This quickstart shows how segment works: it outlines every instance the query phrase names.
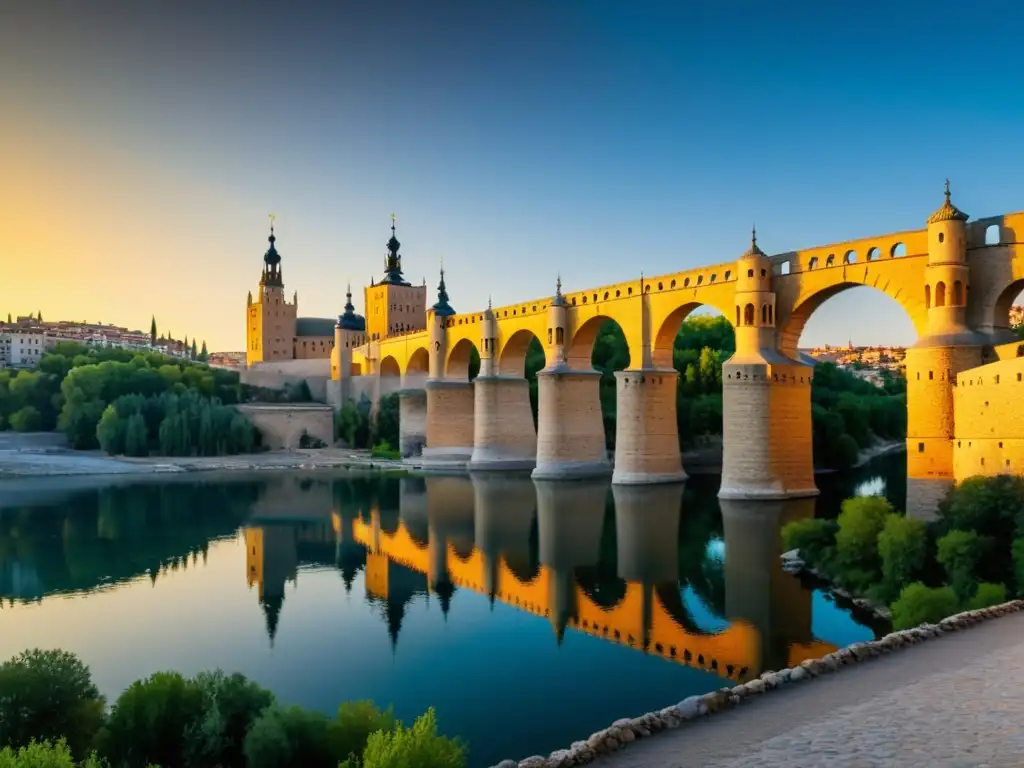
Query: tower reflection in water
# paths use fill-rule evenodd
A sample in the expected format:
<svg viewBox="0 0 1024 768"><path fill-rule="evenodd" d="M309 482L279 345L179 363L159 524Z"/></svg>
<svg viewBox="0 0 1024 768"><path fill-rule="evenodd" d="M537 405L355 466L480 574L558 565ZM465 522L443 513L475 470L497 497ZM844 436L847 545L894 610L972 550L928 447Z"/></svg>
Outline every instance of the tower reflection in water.
<svg viewBox="0 0 1024 768"><path fill-rule="evenodd" d="M757 501L721 500L721 536L715 515L687 507L692 501L683 484L610 488L608 481L544 482L513 476L474 475L470 479L453 477L402 478L396 495L358 494L338 483L321 498L331 511L309 521L284 523L262 505L246 529L248 583L257 587L272 642L278 628L286 583L296 581L299 563L339 568L350 591L358 570L363 570L366 599L379 607L396 652L405 609L418 596L437 601L447 621L456 590L468 590L549 621L559 645L568 632L579 632L739 681L834 651L836 647L812 635L812 592L780 568L780 530L785 523L814 515L814 500Z"/></svg>

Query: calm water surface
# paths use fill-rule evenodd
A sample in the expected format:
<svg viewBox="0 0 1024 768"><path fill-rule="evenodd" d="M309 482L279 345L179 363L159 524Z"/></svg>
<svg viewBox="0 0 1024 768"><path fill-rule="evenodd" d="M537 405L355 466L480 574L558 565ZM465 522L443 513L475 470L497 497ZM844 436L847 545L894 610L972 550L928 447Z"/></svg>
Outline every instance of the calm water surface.
<svg viewBox="0 0 1024 768"><path fill-rule="evenodd" d="M903 506L903 457L882 459L853 475L822 477L820 499L785 502L718 502L716 480L694 478L684 486L611 490L607 483L541 484L513 477L356 479L326 474L198 477L78 490L55 480L0 487L0 660L28 647L59 647L76 652L90 665L99 686L111 699L134 680L166 668L190 674L212 666L242 672L274 691L281 700L331 712L342 700L371 699L408 721L434 705L443 731L468 740L472 767L561 748L620 717L636 715L807 658L885 631L779 569L778 529L791 519L837 515L839 500L855 493L882 493Z"/></svg>

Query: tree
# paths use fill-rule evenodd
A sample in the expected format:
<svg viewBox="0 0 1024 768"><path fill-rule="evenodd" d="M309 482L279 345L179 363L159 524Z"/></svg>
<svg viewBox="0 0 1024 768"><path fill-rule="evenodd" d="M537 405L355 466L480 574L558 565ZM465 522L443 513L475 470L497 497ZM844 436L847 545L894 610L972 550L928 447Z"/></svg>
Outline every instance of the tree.
<svg viewBox="0 0 1024 768"><path fill-rule="evenodd" d="M151 320L150 337L152 346L155 346L157 341L157 326L154 315Z"/></svg>
<svg viewBox="0 0 1024 768"><path fill-rule="evenodd" d="M148 455L148 432L145 420L141 413L137 412L128 417L125 433L125 442L124 453L129 456L139 457Z"/></svg>
<svg viewBox="0 0 1024 768"><path fill-rule="evenodd" d="M965 601L973 594L979 580L977 576L978 564L991 548L992 540L973 531L954 530L939 539L937 543L937 559L945 570L950 584L960 600Z"/></svg>
<svg viewBox="0 0 1024 768"><path fill-rule="evenodd" d="M913 581L919 574L925 565L928 544L927 527L922 521L897 514L891 514L886 517L882 531L878 536L878 550L881 561L882 585L890 597L898 595L902 588Z"/></svg>
<svg viewBox="0 0 1024 768"><path fill-rule="evenodd" d="M880 496L847 498L841 505L841 512L837 520L839 528L836 537L837 565L840 569L840 578L852 586L864 588L874 580L879 568L878 549L878 537L884 526L887 516L894 512L888 501Z"/></svg>
<svg viewBox="0 0 1024 768"><path fill-rule="evenodd" d="M196 360L198 356L198 351L196 341L194 337L191 344L190 357L192 360Z"/></svg>
<svg viewBox="0 0 1024 768"><path fill-rule="evenodd" d="M104 410L96 429L96 437L101 449L109 455L117 455L125 452L125 425L119 416L116 408L112 403Z"/></svg>
<svg viewBox="0 0 1024 768"><path fill-rule="evenodd" d="M104 700L92 680L90 671L75 655L65 651L33 649L19 654L0 666L0 746L22 747L34 740L56 740L66 738L71 751L79 757L84 756L103 721Z"/></svg>
<svg viewBox="0 0 1024 768"><path fill-rule="evenodd" d="M1007 591L1006 586L1000 583L980 583L973 597L968 601L967 608L970 610L977 610L1002 604L1007 601Z"/></svg>
<svg viewBox="0 0 1024 768"><path fill-rule="evenodd" d="M44 322L43 321L43 317L41 311L37 311L37 321L40 323Z"/></svg>
<svg viewBox="0 0 1024 768"><path fill-rule="evenodd" d="M824 566L834 553L835 545L835 537L838 527L835 521L818 518L810 518L789 523L784 526L781 533L784 549L788 551L795 549L799 551L804 562L813 567Z"/></svg>
<svg viewBox="0 0 1024 768"><path fill-rule="evenodd" d="M930 588L918 581L903 588L897 601L891 605L893 629L899 630L912 628L924 623L936 623L956 612L958 608L958 601L955 593L951 587Z"/></svg>
<svg viewBox="0 0 1024 768"><path fill-rule="evenodd" d="M266 709L274 703L274 694L240 674L226 675L219 670L211 672L201 672L194 679L194 684L202 695L204 702L202 719L186 746L186 757L190 765L220 766L224 768L246 768L243 747L246 735L252 725Z"/></svg>
<svg viewBox="0 0 1024 768"><path fill-rule="evenodd" d="M10 415L10 425L13 430L17 432L31 432L39 430L41 421L39 412L33 405L28 405Z"/></svg>
<svg viewBox="0 0 1024 768"><path fill-rule="evenodd" d="M275 705L267 708L253 724L245 738L244 749L247 768L289 768L293 766L307 766L311 768L334 768L344 756L333 755L328 735L329 719L323 713L306 710L297 706L286 707Z"/></svg>
<svg viewBox="0 0 1024 768"><path fill-rule="evenodd" d="M204 338L202 345L200 353L199 358L202 362L207 362L209 358L209 355L206 341Z"/></svg>
<svg viewBox="0 0 1024 768"><path fill-rule="evenodd" d="M438 735L435 710L431 708L416 720L411 728L406 729L400 724L391 730L375 732L369 737L363 757L363 768L418 768L425 765L434 768L463 768L466 763L466 747L457 739L451 739Z"/></svg>

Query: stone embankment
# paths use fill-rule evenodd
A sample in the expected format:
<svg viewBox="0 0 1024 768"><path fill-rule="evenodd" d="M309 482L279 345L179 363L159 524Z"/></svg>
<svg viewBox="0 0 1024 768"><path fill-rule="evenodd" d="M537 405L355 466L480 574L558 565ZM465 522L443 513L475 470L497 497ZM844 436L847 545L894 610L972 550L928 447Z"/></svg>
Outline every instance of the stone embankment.
<svg viewBox="0 0 1024 768"><path fill-rule="evenodd" d="M1024 609L1024 600L1016 600L998 606L960 613L942 620L937 624L923 624L916 628L890 633L879 640L854 644L818 659L809 659L794 667L776 672L766 672L756 679L731 687L725 687L701 696L691 696L675 705L637 717L618 720L610 726L591 735L588 739L573 743L570 748L556 751L547 756L532 756L520 761L504 760L494 768L564 768L588 764L600 757L620 750L639 739L646 739L660 732L694 725L705 718L751 702L772 691L805 682L945 635L963 630L982 622Z"/></svg>
<svg viewBox="0 0 1024 768"><path fill-rule="evenodd" d="M877 617L886 621L892 620L890 610L886 606L877 604L863 597L859 597L836 585L832 585L830 577L824 572L812 567L808 567L801 558L798 550L792 550L781 555L782 568L789 573L796 575L801 574L809 574L820 581L829 583L829 591L833 594L851 601L854 605L862 610L871 612Z"/></svg>

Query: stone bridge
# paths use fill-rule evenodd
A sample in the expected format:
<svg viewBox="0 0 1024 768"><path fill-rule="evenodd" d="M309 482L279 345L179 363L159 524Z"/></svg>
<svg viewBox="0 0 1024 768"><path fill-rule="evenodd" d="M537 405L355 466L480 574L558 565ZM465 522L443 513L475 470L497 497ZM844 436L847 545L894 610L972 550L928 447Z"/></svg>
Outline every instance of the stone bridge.
<svg viewBox="0 0 1024 768"><path fill-rule="evenodd" d="M563 291L559 280L554 295L469 313L429 310L426 331L391 337L349 350L332 370L336 382L355 375L378 377L377 392L400 390L403 446L411 453L420 447L425 468L531 469L537 479L567 479L611 473L614 484L647 484L683 480L676 420L676 372L672 367L672 347L682 321L699 306L712 307L735 326L736 352L724 365L724 415L723 498L781 498L816 494L813 472L810 391L813 367L801 359L796 347L807 321L825 300L853 286L869 286L893 298L906 311L919 337L908 353L908 474L913 478L950 479L953 475L953 395L957 374L996 359L1013 336L1008 327L1009 306L1024 287L1024 212L971 221L951 203L947 184L945 201L927 220L927 227L769 256L758 245L755 232L749 249L736 261L582 290ZM611 319L621 327L629 346L630 366L617 373L617 418L614 465L607 458L598 392L599 375L590 363L599 328ZM538 423L535 430L523 368L528 345L536 338L544 349L545 367L538 375ZM479 376L470 383L468 370L474 348L482 361Z"/></svg>

